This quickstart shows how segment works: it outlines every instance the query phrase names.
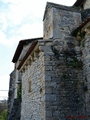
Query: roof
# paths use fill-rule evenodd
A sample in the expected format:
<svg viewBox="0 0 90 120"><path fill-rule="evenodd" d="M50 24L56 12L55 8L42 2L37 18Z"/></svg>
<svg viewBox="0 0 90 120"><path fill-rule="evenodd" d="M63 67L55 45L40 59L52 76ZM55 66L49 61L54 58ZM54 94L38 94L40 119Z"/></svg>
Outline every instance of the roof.
<svg viewBox="0 0 90 120"><path fill-rule="evenodd" d="M20 41L16 49L14 56L12 60L13 63L17 62L18 59L20 55L24 45L26 45L36 40L43 39L42 37L38 38L28 39L22 40Z"/></svg>
<svg viewBox="0 0 90 120"><path fill-rule="evenodd" d="M78 7L82 5L86 0L77 0L74 4L73 6Z"/></svg>
<svg viewBox="0 0 90 120"><path fill-rule="evenodd" d="M90 17L88 17L84 22L80 24L79 28L81 28L89 22L90 22Z"/></svg>
<svg viewBox="0 0 90 120"><path fill-rule="evenodd" d="M26 54L23 59L19 65L17 69L19 70L22 66L32 51L38 42L39 41L36 41L32 42L32 43Z"/></svg>
<svg viewBox="0 0 90 120"><path fill-rule="evenodd" d="M73 32L72 30L72 35L75 36L76 36L78 29L82 29L89 21L90 23L90 17L88 17L85 21L80 24L79 27L77 27Z"/></svg>

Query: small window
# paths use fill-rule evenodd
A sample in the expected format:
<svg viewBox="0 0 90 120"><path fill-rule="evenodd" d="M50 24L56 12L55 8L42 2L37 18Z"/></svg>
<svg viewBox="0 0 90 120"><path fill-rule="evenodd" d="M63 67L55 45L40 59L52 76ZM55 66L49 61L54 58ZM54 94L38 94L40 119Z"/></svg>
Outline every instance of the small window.
<svg viewBox="0 0 90 120"><path fill-rule="evenodd" d="M32 92L31 91L31 80L28 80L28 93Z"/></svg>
<svg viewBox="0 0 90 120"><path fill-rule="evenodd" d="M84 9L84 5L82 3L81 8Z"/></svg>

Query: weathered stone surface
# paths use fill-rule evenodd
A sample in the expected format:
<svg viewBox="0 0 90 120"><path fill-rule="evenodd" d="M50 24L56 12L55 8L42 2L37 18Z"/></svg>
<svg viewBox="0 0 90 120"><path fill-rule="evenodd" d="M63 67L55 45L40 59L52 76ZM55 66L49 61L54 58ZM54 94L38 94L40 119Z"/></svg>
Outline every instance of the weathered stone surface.
<svg viewBox="0 0 90 120"><path fill-rule="evenodd" d="M82 18L83 21L87 19L89 16L90 18L90 9L85 9L87 10L84 10L81 12Z"/></svg>
<svg viewBox="0 0 90 120"><path fill-rule="evenodd" d="M78 10L74 11L76 10L72 10L72 8L68 9L70 8L68 7L63 6L65 7L62 6L61 8L58 4L59 7L58 8L56 4L56 8L54 4L50 4L48 8L46 14L45 12L44 23L44 39L46 39L57 38L62 39L65 33L66 36L66 34L69 35L73 29L75 29L81 22L81 15L79 12L75 12ZM50 7L51 6L53 7Z"/></svg>
<svg viewBox="0 0 90 120"><path fill-rule="evenodd" d="M8 105L8 120L20 120L21 112L21 101L20 100L15 98L16 97L15 93L16 95L15 91L15 87L16 77L16 71L14 70L10 75L10 81L9 88L9 92ZM17 75L17 77L18 77L18 76Z"/></svg>
<svg viewBox="0 0 90 120"><path fill-rule="evenodd" d="M86 116L85 120L89 120L90 118L90 49L89 51L90 45L90 35L89 30L90 32L89 22L88 25L84 26L87 30L85 35L84 38L79 41L74 37L71 34L72 30L78 27L81 22L82 22L81 17L81 13L76 11L76 9L63 6L51 3L48 3L46 9L44 17L44 40L40 41L38 41L37 46L38 50L33 49L29 56L25 62L27 62L27 64L24 63L22 67L23 70L22 75L22 95L21 116L21 120L66 120L73 119L77 120L80 119L84 119ZM13 104L15 107L14 98L13 100ZM26 61L31 60L31 63ZM35 57L35 52L37 52L37 54ZM32 59L29 58L31 57Z"/></svg>
<svg viewBox="0 0 90 120"><path fill-rule="evenodd" d="M21 116L21 101L17 99L14 99L13 103L12 107L13 106L10 113L9 112L8 120L20 120Z"/></svg>
<svg viewBox="0 0 90 120"><path fill-rule="evenodd" d="M43 57L44 57L42 53L39 57L39 59L37 58L32 64L27 66L29 68L23 73L22 80L22 91L23 89L22 96L22 105L21 116L21 120L30 120L34 119L37 120L41 120L45 118L45 92L44 93L45 80L43 76L44 76L44 62ZM31 82L31 92L28 92L29 86L28 87L28 83L29 79ZM43 115L42 113L43 111Z"/></svg>
<svg viewBox="0 0 90 120"><path fill-rule="evenodd" d="M90 0L86 0L84 4L84 9L86 9L90 8Z"/></svg>

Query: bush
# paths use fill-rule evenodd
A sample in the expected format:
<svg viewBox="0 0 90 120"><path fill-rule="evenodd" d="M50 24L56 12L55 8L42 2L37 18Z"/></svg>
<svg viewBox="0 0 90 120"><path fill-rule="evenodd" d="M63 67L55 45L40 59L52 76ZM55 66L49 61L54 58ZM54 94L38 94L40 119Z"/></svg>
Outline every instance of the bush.
<svg viewBox="0 0 90 120"><path fill-rule="evenodd" d="M7 109L5 109L0 115L0 120L7 120Z"/></svg>

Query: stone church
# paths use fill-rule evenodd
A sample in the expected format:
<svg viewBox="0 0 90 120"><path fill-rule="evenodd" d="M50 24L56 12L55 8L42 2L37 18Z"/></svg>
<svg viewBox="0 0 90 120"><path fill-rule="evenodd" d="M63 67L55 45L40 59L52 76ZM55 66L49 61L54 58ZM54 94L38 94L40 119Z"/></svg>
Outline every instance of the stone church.
<svg viewBox="0 0 90 120"><path fill-rule="evenodd" d="M12 61L14 63L15 67L13 71L10 75L9 95L8 104L8 120L81 120L79 119L86 120L90 120L90 0L77 0L74 5L70 7L61 5L54 3L47 2L43 18L43 37L39 38L27 39L20 41L17 47L14 55Z"/></svg>

